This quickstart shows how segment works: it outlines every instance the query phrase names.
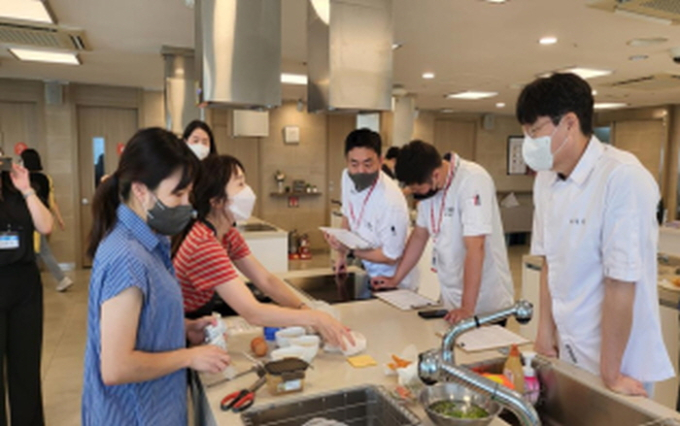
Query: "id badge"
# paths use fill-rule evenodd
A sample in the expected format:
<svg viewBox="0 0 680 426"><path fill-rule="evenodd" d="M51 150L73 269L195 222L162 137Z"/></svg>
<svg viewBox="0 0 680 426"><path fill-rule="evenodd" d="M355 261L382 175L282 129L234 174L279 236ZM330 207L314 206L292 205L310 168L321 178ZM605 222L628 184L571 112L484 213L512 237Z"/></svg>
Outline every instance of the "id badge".
<svg viewBox="0 0 680 426"><path fill-rule="evenodd" d="M438 258L436 249L433 249L432 254L432 258L431 271L435 273L437 273L437 258Z"/></svg>
<svg viewBox="0 0 680 426"><path fill-rule="evenodd" d="M20 246L20 236L18 232L9 231L0 232L0 250L17 250Z"/></svg>

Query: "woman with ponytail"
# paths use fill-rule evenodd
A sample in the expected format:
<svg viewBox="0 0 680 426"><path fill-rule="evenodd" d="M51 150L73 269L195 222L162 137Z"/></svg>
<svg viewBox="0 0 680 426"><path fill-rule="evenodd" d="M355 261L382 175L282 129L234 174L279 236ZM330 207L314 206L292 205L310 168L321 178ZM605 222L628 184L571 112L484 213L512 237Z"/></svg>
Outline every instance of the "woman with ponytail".
<svg viewBox="0 0 680 426"><path fill-rule="evenodd" d="M189 203L189 195L198 162L186 145L171 133L159 128L138 131L127 144L116 171L97 188L93 203L93 223L88 252L94 258L89 291L88 324L82 404L82 425L87 426L110 424L123 425L187 425L186 386L186 368L217 373L229 364L229 354L216 346L197 345L203 341L203 329L213 320L205 318L184 322L181 293L170 258L169 236L180 232L190 220L193 210ZM195 346L186 349L186 340Z"/></svg>

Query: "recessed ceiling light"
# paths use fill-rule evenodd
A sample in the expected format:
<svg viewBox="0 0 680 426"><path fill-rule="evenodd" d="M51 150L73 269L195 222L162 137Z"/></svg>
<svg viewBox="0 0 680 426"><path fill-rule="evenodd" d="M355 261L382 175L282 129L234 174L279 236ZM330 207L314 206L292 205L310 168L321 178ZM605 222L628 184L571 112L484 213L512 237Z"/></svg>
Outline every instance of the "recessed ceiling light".
<svg viewBox="0 0 680 426"><path fill-rule="evenodd" d="M610 75L614 72L610 70L603 70L595 69L580 67L573 67L569 68L563 69L545 73L539 75L539 77L546 78L550 76L555 73L572 73L577 75L584 79L596 78L603 76Z"/></svg>
<svg viewBox="0 0 680 426"><path fill-rule="evenodd" d="M539 44L544 45L551 45L557 43L557 38L552 36L547 36L540 39L539 40Z"/></svg>
<svg viewBox="0 0 680 426"><path fill-rule="evenodd" d="M392 46L392 50L396 50L402 47L403 45L403 43L393 43Z"/></svg>
<svg viewBox="0 0 680 426"><path fill-rule="evenodd" d="M439 112L444 113L452 113L453 111L453 109L443 109Z"/></svg>
<svg viewBox="0 0 680 426"><path fill-rule="evenodd" d="M496 3L498 4L503 3L504 3L508 0L484 0L487 2L492 3Z"/></svg>
<svg viewBox="0 0 680 426"><path fill-rule="evenodd" d="M629 60L633 61L637 61L644 60L648 59L648 55L641 54L639 55L633 55L628 58Z"/></svg>
<svg viewBox="0 0 680 426"><path fill-rule="evenodd" d="M422 78L425 79L433 79L435 78L435 74L431 72L426 72L422 74Z"/></svg>
<svg viewBox="0 0 680 426"><path fill-rule="evenodd" d="M14 56L23 61L30 61L54 63L73 65L80 65L80 62L76 53L66 52L58 52L46 50L20 49L21 48L10 48L9 50Z"/></svg>
<svg viewBox="0 0 680 426"><path fill-rule="evenodd" d="M645 38L638 38L627 41L627 45L634 47L642 47L660 44L664 43L668 41L668 39L663 37L649 37Z"/></svg>
<svg viewBox="0 0 680 426"><path fill-rule="evenodd" d="M47 6L46 1L29 1L25 0L21 1L15 0L13 1L0 1L0 17L5 18L40 22L45 23L54 24L55 22Z"/></svg>
<svg viewBox="0 0 680 426"><path fill-rule="evenodd" d="M598 91L593 89L591 93L593 95L591 96L596 96L598 92L596 92Z"/></svg>
<svg viewBox="0 0 680 426"><path fill-rule="evenodd" d="M466 91L462 92L456 93L446 95L447 98L452 99L477 100L492 97L497 95L497 92L492 92L470 91Z"/></svg>
<svg viewBox="0 0 680 426"><path fill-rule="evenodd" d="M307 83L307 77L306 75L298 74L286 73L282 73L281 76L281 82L285 84L304 85L308 84Z"/></svg>
<svg viewBox="0 0 680 426"><path fill-rule="evenodd" d="M611 109L624 107L628 105L629 104L623 103L617 103L613 102L609 103L604 102L602 103L595 103L594 105L594 109Z"/></svg>
<svg viewBox="0 0 680 426"><path fill-rule="evenodd" d="M496 107L499 108L503 108L507 105L506 104L502 102L498 102L497 104L496 102Z"/></svg>

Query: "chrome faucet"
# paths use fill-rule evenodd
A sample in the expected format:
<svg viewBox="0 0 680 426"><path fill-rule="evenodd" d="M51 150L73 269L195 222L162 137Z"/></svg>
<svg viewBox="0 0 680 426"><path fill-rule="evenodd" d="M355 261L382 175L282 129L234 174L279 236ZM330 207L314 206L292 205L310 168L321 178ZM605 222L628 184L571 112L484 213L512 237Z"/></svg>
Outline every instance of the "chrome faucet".
<svg viewBox="0 0 680 426"><path fill-rule="evenodd" d="M420 354L418 368L420 377L423 382L429 385L441 380L456 382L470 389L489 396L493 400L497 401L515 414L523 426L541 426L539 417L533 406L525 400L522 395L499 384L485 377L479 375L464 367L455 365L454 351L456 339L466 332L484 325L501 321L513 316L521 323L527 323L533 316L533 307L531 303L521 300L511 307L495 312L481 316L477 316L459 322L452 326L443 338L440 350L431 350Z"/></svg>

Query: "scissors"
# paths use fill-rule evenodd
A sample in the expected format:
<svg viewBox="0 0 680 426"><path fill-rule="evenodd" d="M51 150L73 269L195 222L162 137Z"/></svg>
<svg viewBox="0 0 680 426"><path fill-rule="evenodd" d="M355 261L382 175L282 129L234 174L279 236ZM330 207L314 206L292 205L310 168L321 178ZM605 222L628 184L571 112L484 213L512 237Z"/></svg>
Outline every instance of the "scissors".
<svg viewBox="0 0 680 426"><path fill-rule="evenodd" d="M227 411L231 410L236 413L244 411L253 405L256 391L266 382L266 376L260 376L256 382L253 385L246 389L229 394L223 398L220 404L221 411Z"/></svg>

